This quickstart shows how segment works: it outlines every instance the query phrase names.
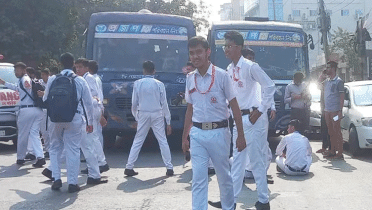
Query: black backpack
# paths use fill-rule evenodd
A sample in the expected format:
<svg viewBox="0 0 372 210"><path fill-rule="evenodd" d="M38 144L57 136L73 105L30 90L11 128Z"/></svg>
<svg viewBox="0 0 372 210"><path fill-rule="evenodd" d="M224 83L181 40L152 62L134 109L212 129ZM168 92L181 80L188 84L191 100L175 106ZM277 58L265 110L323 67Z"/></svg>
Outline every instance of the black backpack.
<svg viewBox="0 0 372 210"><path fill-rule="evenodd" d="M23 101L26 97L27 96L28 96L33 100L34 104L35 107L46 108L46 104L43 100L41 96L40 98L37 94L38 91L44 91L45 89L41 84L40 82L35 80L31 80L32 92L32 96L26 91L24 87L22 82L20 82L20 88L27 94L21 100Z"/></svg>
<svg viewBox="0 0 372 210"><path fill-rule="evenodd" d="M56 75L56 77L52 83L50 87L48 95L47 100L48 107L47 114L50 118L51 122L71 122L77 112L77 109L79 102L77 99L77 92L75 80L77 76L72 72L69 76L67 72L64 75L60 74Z"/></svg>

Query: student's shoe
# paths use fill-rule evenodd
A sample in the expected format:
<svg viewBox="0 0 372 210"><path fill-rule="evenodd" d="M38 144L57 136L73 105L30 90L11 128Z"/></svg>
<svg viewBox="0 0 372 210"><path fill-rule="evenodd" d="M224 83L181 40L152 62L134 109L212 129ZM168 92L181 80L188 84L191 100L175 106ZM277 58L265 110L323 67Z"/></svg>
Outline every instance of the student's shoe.
<svg viewBox="0 0 372 210"><path fill-rule="evenodd" d="M89 177L87 179L87 184L95 185L99 184L106 183L109 181L107 180L101 180L101 178L96 179Z"/></svg>
<svg viewBox="0 0 372 210"><path fill-rule="evenodd" d="M102 166L99 166L100 173L102 173L108 171L110 168L108 164L106 164Z"/></svg>
<svg viewBox="0 0 372 210"><path fill-rule="evenodd" d="M133 176L138 175L138 172L136 172L132 169L125 169L124 174L127 176Z"/></svg>
<svg viewBox="0 0 372 210"><path fill-rule="evenodd" d="M81 173L84 174L88 174L88 168L81 170Z"/></svg>
<svg viewBox="0 0 372 210"><path fill-rule="evenodd" d="M214 175L216 173L214 168L208 168L208 175Z"/></svg>
<svg viewBox="0 0 372 210"><path fill-rule="evenodd" d="M257 201L255 205L255 207L251 208L246 209L248 210L270 210L270 204L268 203L264 204L258 201Z"/></svg>
<svg viewBox="0 0 372 210"><path fill-rule="evenodd" d="M47 168L46 168L42 171L42 175L43 175L53 181L54 181L54 178L52 176L52 171Z"/></svg>
<svg viewBox="0 0 372 210"><path fill-rule="evenodd" d="M62 187L62 183L61 179L57 179L59 180L54 181L51 187L51 189L55 191L60 189Z"/></svg>
<svg viewBox="0 0 372 210"><path fill-rule="evenodd" d="M216 208L218 208L222 209L222 206L221 201L214 202L210 201L208 201L208 204Z"/></svg>
<svg viewBox="0 0 372 210"><path fill-rule="evenodd" d="M79 185L75 184L77 185L69 184L68 188L68 192L71 193L77 192L81 190L80 189Z"/></svg>
<svg viewBox="0 0 372 210"><path fill-rule="evenodd" d="M166 176L173 176L174 174L174 173L173 169L167 169Z"/></svg>
<svg viewBox="0 0 372 210"><path fill-rule="evenodd" d="M32 154L28 153L28 155L27 153L24 159L27 160L35 160L36 158L36 156Z"/></svg>
<svg viewBox="0 0 372 210"><path fill-rule="evenodd" d="M25 162L25 160L22 160L20 159L16 161L16 164L21 165L23 165Z"/></svg>
<svg viewBox="0 0 372 210"><path fill-rule="evenodd" d="M32 166L36 168L39 168L44 167L42 166L46 164L45 158L39 158L41 159L37 159L36 164L35 162Z"/></svg>

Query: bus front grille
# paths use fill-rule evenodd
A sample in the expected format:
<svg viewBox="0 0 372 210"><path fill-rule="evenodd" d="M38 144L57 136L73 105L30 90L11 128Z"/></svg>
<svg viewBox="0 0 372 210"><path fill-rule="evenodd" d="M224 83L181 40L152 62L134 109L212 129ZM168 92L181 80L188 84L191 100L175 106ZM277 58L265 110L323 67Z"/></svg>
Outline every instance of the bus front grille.
<svg viewBox="0 0 372 210"><path fill-rule="evenodd" d="M131 98L116 98L115 103L116 101L116 107L119 109L131 109Z"/></svg>

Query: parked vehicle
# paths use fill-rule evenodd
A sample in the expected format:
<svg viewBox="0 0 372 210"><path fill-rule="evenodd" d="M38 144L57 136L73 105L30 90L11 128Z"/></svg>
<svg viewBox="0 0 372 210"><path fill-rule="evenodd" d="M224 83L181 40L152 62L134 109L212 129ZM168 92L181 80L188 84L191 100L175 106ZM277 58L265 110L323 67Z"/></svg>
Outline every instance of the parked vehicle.
<svg viewBox="0 0 372 210"><path fill-rule="evenodd" d="M345 83L345 101L343 109L343 113L344 117L341 121L342 132L344 140L348 143L350 152L352 155L356 155L362 150L360 149L372 148L372 81L359 81L353 82Z"/></svg>
<svg viewBox="0 0 372 210"><path fill-rule="evenodd" d="M310 122L309 120L310 132L313 134L320 134L321 122L321 112L320 97L321 93L319 89L318 88L316 83L310 83L309 87L309 91L311 95L312 99L311 98L310 115Z"/></svg>
<svg viewBox="0 0 372 210"><path fill-rule="evenodd" d="M3 85L0 85L0 141L7 141L12 140L15 145L17 140L17 114L19 109L19 105L20 99L18 91L14 91L7 88ZM19 82L14 73L14 69L13 64L7 63L0 63L0 78L4 79L5 81L13 83Z"/></svg>

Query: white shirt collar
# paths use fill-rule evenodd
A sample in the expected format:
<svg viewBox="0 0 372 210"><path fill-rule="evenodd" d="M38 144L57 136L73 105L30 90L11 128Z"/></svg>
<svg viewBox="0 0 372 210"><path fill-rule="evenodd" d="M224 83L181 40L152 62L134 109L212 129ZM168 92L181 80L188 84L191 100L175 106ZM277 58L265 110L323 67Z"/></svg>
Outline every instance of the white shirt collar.
<svg viewBox="0 0 372 210"><path fill-rule="evenodd" d="M212 66L213 66L211 62L209 66L209 67L205 75L210 74L208 75L212 75ZM198 69L196 69L195 72L201 76L201 75Z"/></svg>

